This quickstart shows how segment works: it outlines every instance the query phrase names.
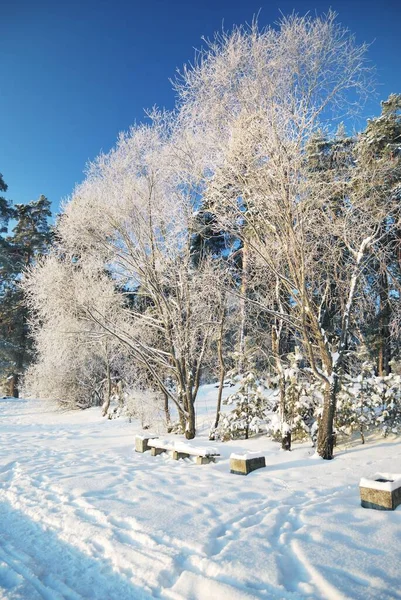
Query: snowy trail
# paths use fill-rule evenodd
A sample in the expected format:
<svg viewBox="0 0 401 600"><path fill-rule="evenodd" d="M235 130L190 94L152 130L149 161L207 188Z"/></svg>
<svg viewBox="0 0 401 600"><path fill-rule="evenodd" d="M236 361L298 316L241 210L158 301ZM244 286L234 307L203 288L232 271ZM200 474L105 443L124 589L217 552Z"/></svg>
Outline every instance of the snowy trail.
<svg viewBox="0 0 401 600"><path fill-rule="evenodd" d="M348 599L401 600L400 572L401 510L388 513L361 509L357 486L360 476L379 470L401 470L401 443L390 439L340 452L334 461L311 460L311 449L303 445L289 454L280 452L275 444L262 439L220 445L223 460L214 465L197 466L189 460L172 461L169 457L136 454L132 447L137 426L123 421L103 421L97 410L60 414L44 403L0 400L0 598L11 600L143 599L206 600L292 599L341 600ZM243 448L264 450L269 467L243 478L229 474L228 455Z"/></svg>

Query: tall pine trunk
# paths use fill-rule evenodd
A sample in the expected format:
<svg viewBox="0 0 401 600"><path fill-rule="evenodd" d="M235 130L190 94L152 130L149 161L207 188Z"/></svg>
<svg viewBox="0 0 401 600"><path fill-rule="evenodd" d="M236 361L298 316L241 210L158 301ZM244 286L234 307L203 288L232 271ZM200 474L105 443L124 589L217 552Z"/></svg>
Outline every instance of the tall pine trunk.
<svg viewBox="0 0 401 600"><path fill-rule="evenodd" d="M242 275L241 288L240 311L240 321L239 342L238 353L239 353L237 365L238 374L242 374L244 367L244 362L246 347L246 298L248 286L248 245L244 240L242 251Z"/></svg>
<svg viewBox="0 0 401 600"><path fill-rule="evenodd" d="M379 329L378 333L379 337L378 352L378 374L381 376L388 375L391 371L391 367L390 363L391 359L391 341L390 330L391 308L389 298L389 291L388 278L386 272L380 276L379 286L380 285L379 295L380 297L380 308Z"/></svg>

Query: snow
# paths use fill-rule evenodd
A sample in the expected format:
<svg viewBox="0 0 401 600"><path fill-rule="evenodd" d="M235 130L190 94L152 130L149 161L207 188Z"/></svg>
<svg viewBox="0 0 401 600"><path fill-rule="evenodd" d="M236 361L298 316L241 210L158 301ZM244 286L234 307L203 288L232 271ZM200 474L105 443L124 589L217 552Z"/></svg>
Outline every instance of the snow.
<svg viewBox="0 0 401 600"><path fill-rule="evenodd" d="M401 487L401 474L381 473L377 473L370 478L361 478L359 486L372 489L391 492ZM380 480L387 480L385 481L378 481Z"/></svg>
<svg viewBox="0 0 401 600"><path fill-rule="evenodd" d="M242 460L248 460L263 457L264 455L263 453L257 452L247 452L243 453L232 453L230 456L231 459Z"/></svg>
<svg viewBox="0 0 401 600"><path fill-rule="evenodd" d="M195 455L202 456L211 455L215 455L219 454L219 449L215 446L210 445L206 445L200 446L200 445L187 442L180 442L174 441L174 449L179 452L188 453Z"/></svg>
<svg viewBox="0 0 401 600"><path fill-rule="evenodd" d="M153 438L155 439L151 439L148 443L149 447L152 447L164 449L174 449L174 444L172 440L173 439L161 438Z"/></svg>
<svg viewBox="0 0 401 600"><path fill-rule="evenodd" d="M222 456L216 464L198 465L188 460L173 461L166 453L156 457L134 452L135 434L144 434L136 422L102 419L99 409L58 413L49 405L35 400L0 400L0 599L5 600L147 600L153 598L180 600L278 600L333 599L401 600L400 571L401 507L392 512L361 509L358 486L361 477L369 478L373 472L390 473L401 463L401 442L394 436L362 445L339 446L334 461L310 460L314 450L308 445L299 445L289 454L264 437L214 444ZM229 455L253 452L265 455L267 467L242 478L229 473ZM213 414L211 386L204 388L200 397L199 442L208 448L206 433Z"/></svg>
<svg viewBox="0 0 401 600"><path fill-rule="evenodd" d="M201 456L202 455L215 455L219 453L218 448L211 445L205 445L201 446L197 444L182 441L174 435L172 435L166 438L160 438L152 439L148 442L148 446L162 449L173 450L184 453Z"/></svg>
<svg viewBox="0 0 401 600"><path fill-rule="evenodd" d="M138 434L135 436L141 440L141 441L148 440L152 440L159 437L158 434L146 434L142 435Z"/></svg>

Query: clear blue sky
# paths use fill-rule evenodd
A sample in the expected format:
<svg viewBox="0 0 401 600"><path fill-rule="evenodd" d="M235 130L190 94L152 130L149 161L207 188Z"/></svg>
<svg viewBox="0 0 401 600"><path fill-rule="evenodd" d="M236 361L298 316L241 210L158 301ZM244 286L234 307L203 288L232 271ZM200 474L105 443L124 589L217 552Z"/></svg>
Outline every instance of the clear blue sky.
<svg viewBox="0 0 401 600"><path fill-rule="evenodd" d="M330 6L339 13L339 21L356 34L358 42L373 42L368 57L377 66L378 98L366 107L366 116L374 116L380 112L379 100L384 99L392 92L401 92L401 0L333 0L329 2L318 0L201 0L197 2L190 0L80 0L0 0L0 171L9 187L7 197L18 203L36 199L42 192L52 201L54 210L58 210L60 199L70 195L76 182L82 181L85 164L102 150L106 151L114 144L119 131L128 129L131 123L144 119L143 109L155 105L172 108L175 98L168 78L174 77L176 68L192 59L195 48L201 46L201 35L210 36L224 24L225 28L248 21L260 10L259 22L263 25L276 21L282 12L325 12Z"/></svg>

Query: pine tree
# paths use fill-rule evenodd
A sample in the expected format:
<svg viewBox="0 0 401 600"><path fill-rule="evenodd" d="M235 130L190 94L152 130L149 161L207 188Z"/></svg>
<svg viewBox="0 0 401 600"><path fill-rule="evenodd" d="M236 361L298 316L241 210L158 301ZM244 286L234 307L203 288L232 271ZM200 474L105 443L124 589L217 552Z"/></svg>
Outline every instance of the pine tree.
<svg viewBox="0 0 401 600"><path fill-rule="evenodd" d="M377 190L380 194L380 202L385 206L396 200L401 201L401 94L391 94L387 101L382 102L382 111L380 117L368 121L368 125L358 140L358 166L363 169L377 169L379 174L376 179ZM381 239L380 246L384 251L375 259L370 280L372 288L371 292L376 298L377 311L374 321L374 328L370 330L371 343L376 355L377 371L379 375L387 375L391 372L392 344L390 332L390 327L393 311L391 298L394 294L392 286L392 281L398 281L398 287L401 280L401 275L399 259L399 247L401 236L401 230L390 227L395 218L390 209L385 219L381 225Z"/></svg>
<svg viewBox="0 0 401 600"><path fill-rule="evenodd" d="M240 383L238 391L227 398L222 404L234 405L233 411L227 413L223 413L218 430L218 436L225 440L229 439L242 438L248 439L250 435L260 432L265 422L266 404L262 391L263 391L253 372L248 372Z"/></svg>
<svg viewBox="0 0 401 600"><path fill-rule="evenodd" d="M203 209L197 212L190 242L192 259L195 266L197 266L203 261L206 256L221 256L227 248L228 240L228 236L218 226L216 216L209 210Z"/></svg>
<svg viewBox="0 0 401 600"><path fill-rule="evenodd" d="M21 375L31 360L31 341L29 337L27 308L24 301L23 293L19 285L23 273L36 259L44 254L51 241L52 233L48 220L51 216L50 203L43 195L37 200L25 205L16 205L12 215L16 222L11 235L2 238L2 250L0 262L0 373L10 381L9 392L17 398L19 394L18 383Z"/></svg>
<svg viewBox="0 0 401 600"><path fill-rule="evenodd" d="M9 219L13 216L13 210L8 200L2 196L0 196L0 233L3 233L7 232L7 227ZM7 184L4 181L2 174L0 172L0 192L6 192L8 188Z"/></svg>

